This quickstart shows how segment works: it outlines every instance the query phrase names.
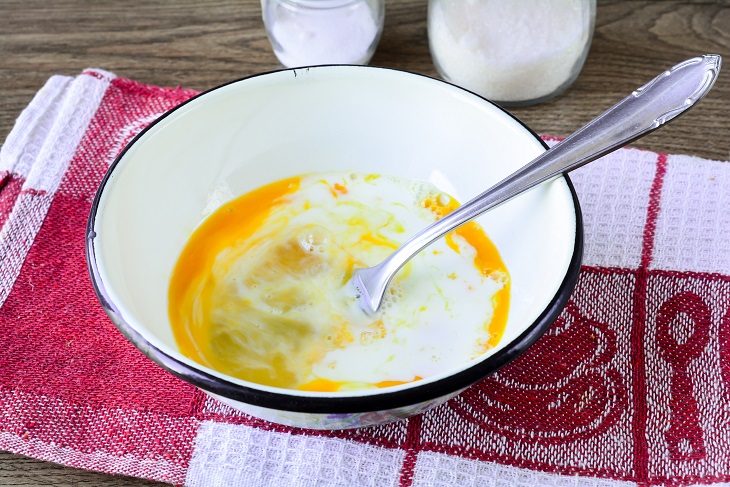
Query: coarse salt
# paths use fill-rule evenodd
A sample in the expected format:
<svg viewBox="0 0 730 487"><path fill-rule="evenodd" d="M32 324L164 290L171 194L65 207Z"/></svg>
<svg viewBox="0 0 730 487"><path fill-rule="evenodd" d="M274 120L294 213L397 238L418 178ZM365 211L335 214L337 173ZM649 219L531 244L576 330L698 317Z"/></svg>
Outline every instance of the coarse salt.
<svg viewBox="0 0 730 487"><path fill-rule="evenodd" d="M324 64L366 64L372 56L382 29L382 6L374 2L372 7L367 1L320 0L316 1L264 1L264 18L274 51L280 62L287 67L293 67Z"/></svg>

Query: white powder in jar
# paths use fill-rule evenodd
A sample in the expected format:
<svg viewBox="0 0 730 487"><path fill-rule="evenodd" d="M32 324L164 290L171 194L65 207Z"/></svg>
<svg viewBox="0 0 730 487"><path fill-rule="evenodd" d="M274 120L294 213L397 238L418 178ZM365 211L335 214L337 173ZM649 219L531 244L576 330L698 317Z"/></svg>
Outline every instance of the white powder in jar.
<svg viewBox="0 0 730 487"><path fill-rule="evenodd" d="M592 0L431 0L429 11L429 36L431 53L439 73L446 79L495 101L514 102L537 100L557 93L571 83L580 69L592 35Z"/></svg>
<svg viewBox="0 0 730 487"><path fill-rule="evenodd" d="M284 66L289 67L324 64L366 64L370 59L379 38L381 29L368 2L361 0L276 1L270 1L268 16L264 5L264 17L271 42L276 56Z"/></svg>

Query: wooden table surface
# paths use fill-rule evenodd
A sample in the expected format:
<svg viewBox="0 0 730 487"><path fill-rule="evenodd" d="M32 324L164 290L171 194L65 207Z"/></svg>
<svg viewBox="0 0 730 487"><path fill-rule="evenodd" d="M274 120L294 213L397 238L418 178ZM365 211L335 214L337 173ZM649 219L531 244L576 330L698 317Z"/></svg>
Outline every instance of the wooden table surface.
<svg viewBox="0 0 730 487"><path fill-rule="evenodd" d="M76 75L86 67L98 67L141 82L167 86L180 86L201 90L247 75L279 68L263 29L259 0L189 0L163 1L127 0L123 2L81 0L0 0L0 141L5 139L17 116L52 74ZM720 160L730 159L730 1L631 1L599 0L594 40L584 68L576 83L565 94L545 104L510 110L536 132L566 136L656 74L686 58L703 53L720 53L728 64L712 92L700 104L677 121L637 142L637 146L657 151L695 155ZM394 0L386 2L386 18L383 36L371 64L436 75L429 53L426 24L427 6L426 0ZM91 485L120 486L157 485L157 483L72 469L0 451L0 485Z"/></svg>

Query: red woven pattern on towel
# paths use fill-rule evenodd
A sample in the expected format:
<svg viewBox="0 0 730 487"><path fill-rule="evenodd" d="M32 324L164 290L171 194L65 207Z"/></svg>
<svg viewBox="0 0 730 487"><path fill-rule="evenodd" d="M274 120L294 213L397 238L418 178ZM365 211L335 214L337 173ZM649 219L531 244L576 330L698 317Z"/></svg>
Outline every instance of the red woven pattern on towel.
<svg viewBox="0 0 730 487"><path fill-rule="evenodd" d="M7 196L17 210L24 206L32 213L38 199L52 199L42 226L24 260L21 272L0 311L0 415L3 419L0 430L16 435L26 441L53 445L52 450L35 455L62 462L64 447L78 452L163 460L181 466L180 473L163 480L180 481L191 452L197 423L195 419L196 389L174 378L147 359L118 333L99 305L88 277L84 252L85 228L93 196L110 162L126 141L124 129L167 110L192 94L188 91L154 89L125 80L114 80L105 95L62 180L58 191L53 196L27 187L18 196L13 179L2 189L0 201ZM71 465L93 468L86 459ZM111 465L108 471L132 474Z"/></svg>
<svg viewBox="0 0 730 487"><path fill-rule="evenodd" d="M0 310L0 448L80 467L183 483L190 464L200 424L245 425L263 433L342 439L404 453L395 483L405 486L441 481L440 485L465 483L453 470L467 466L466 459L542 472L638 482L645 485L708 483L730 480L730 267L728 201L720 190L730 179L729 164L626 149L578 171L573 178L586 216L586 258L575 293L558 321L534 347L507 367L446 404L420 416L389 425L350 431L312 432L275 425L236 413L157 367L127 342L108 320L95 298L87 273L84 252L85 225L92 198L110 162L133 137L160 114L192 96L192 91L152 87L121 79L107 79L102 71L85 73L109 84L56 189L40 189L9 170L0 174L0 238L3 261L0 282L8 291ZM22 264L16 276L9 270L19 258ZM23 233L12 229L18 227L39 229ZM20 243L31 237L29 248Z"/></svg>

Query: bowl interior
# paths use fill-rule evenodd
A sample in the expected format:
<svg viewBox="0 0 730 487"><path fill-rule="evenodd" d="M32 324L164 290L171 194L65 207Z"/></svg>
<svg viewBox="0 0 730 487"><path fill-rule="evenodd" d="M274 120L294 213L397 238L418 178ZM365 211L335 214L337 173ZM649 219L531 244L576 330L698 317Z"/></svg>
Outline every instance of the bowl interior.
<svg viewBox="0 0 730 487"><path fill-rule="evenodd" d="M356 170L427 180L464 203L545 150L538 139L510 115L473 94L434 79L390 69L352 66L332 66L282 71L255 76L214 89L167 114L137 138L117 160L101 192L93 225L97 235L93 242L99 276L108 297L125 323L164 353L199 369L205 368L179 354L167 317L167 293L170 275L179 254L195 227L223 202L272 181L299 174L333 170ZM558 292L572 258L576 239L576 211L568 184L561 177L481 216L478 220L500 251L512 278L512 295L506 332L496 351L504 347L534 322ZM207 369L209 373L247 386L252 384Z"/></svg>

